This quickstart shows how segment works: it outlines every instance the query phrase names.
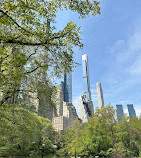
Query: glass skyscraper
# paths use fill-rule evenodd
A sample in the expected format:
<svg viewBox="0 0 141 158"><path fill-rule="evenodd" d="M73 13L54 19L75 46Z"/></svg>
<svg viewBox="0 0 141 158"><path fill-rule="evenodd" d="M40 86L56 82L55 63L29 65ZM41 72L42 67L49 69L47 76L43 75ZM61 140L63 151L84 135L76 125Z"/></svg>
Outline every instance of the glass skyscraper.
<svg viewBox="0 0 141 158"><path fill-rule="evenodd" d="M91 101L91 95L90 86L89 73L88 62L88 58L87 54L83 54L85 55L82 55L82 62L83 76L84 91L84 96L85 94L90 101Z"/></svg>
<svg viewBox="0 0 141 158"><path fill-rule="evenodd" d="M123 115L124 117L123 106L121 105L116 105L117 111L117 116L119 120L119 123L123 122Z"/></svg>
<svg viewBox="0 0 141 158"><path fill-rule="evenodd" d="M64 82L61 82L62 90L64 97L64 101L67 102L72 102L72 72L68 73L65 73L64 76Z"/></svg>
<svg viewBox="0 0 141 158"><path fill-rule="evenodd" d="M136 117L136 114L134 109L133 104L127 104L129 115L129 116Z"/></svg>

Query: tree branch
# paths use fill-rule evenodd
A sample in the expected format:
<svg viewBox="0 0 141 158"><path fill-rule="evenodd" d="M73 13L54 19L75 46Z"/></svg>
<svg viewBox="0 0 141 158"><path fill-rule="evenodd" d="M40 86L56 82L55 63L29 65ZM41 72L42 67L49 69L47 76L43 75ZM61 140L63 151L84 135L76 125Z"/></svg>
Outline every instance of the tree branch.
<svg viewBox="0 0 141 158"><path fill-rule="evenodd" d="M34 35L34 33L32 33L29 31L25 29L16 22L11 16L6 13L8 12L4 12L4 11L0 9L0 12L7 16L7 17L13 21L13 23L17 25L18 27L26 32L28 32L30 34Z"/></svg>
<svg viewBox="0 0 141 158"><path fill-rule="evenodd" d="M8 41L2 41L4 40L0 39L0 42L11 44L16 44L30 46L41 46L42 44L43 43L38 43L24 42L12 39L6 40Z"/></svg>
<svg viewBox="0 0 141 158"><path fill-rule="evenodd" d="M39 45L35 50L36 51L28 56L26 61L28 61L29 60L31 56L35 55L37 52L38 47L39 49Z"/></svg>
<svg viewBox="0 0 141 158"><path fill-rule="evenodd" d="M38 67L34 68L34 69L30 71L27 71L23 74L28 74L33 72L37 70L39 67Z"/></svg>
<svg viewBox="0 0 141 158"><path fill-rule="evenodd" d="M12 39L6 40L8 41L0 39L0 43L3 42L4 43L11 44L15 44L29 46L43 46L47 44L49 44L53 46L58 46L58 44L54 43L50 43L46 41L47 42L39 43L34 42L36 43L26 42L24 42ZM62 44L61 46L66 46Z"/></svg>
<svg viewBox="0 0 141 158"><path fill-rule="evenodd" d="M6 96L0 101L0 105L3 105L5 101L6 101L11 97L13 97L8 94L11 92L7 92Z"/></svg>

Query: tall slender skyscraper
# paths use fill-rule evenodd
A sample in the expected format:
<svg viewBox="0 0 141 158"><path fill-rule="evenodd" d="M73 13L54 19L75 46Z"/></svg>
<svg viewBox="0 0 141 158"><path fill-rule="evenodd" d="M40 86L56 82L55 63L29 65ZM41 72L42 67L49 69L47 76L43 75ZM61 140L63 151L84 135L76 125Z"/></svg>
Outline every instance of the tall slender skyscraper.
<svg viewBox="0 0 141 158"><path fill-rule="evenodd" d="M84 93L91 102L91 95L90 86L89 73L88 62L88 58L87 54L83 54L85 55L82 55L82 61L83 75L84 90Z"/></svg>
<svg viewBox="0 0 141 158"><path fill-rule="evenodd" d="M65 103L66 102L72 102L72 72L68 73L65 73L64 76L64 82L60 83L62 84L62 89Z"/></svg>
<svg viewBox="0 0 141 158"><path fill-rule="evenodd" d="M99 83L98 81L96 85L97 87L97 91L98 103L99 109L103 108L104 106L103 92L102 89L100 81Z"/></svg>
<svg viewBox="0 0 141 158"><path fill-rule="evenodd" d="M129 115L129 116L136 117L136 115L133 104L127 104Z"/></svg>
<svg viewBox="0 0 141 158"><path fill-rule="evenodd" d="M123 122L123 115L124 117L123 106L121 105L116 105L117 111L117 116L119 120L119 123Z"/></svg>

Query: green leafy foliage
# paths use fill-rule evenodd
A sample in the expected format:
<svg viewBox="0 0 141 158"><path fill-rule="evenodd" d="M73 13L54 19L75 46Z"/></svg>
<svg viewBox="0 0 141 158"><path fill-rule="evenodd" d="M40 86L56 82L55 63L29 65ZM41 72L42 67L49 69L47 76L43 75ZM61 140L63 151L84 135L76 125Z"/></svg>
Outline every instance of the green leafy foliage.
<svg viewBox="0 0 141 158"><path fill-rule="evenodd" d="M43 142L45 143L47 148L51 148L52 147L54 142L55 132L53 129L51 122L47 119L39 116L36 114L29 111L20 107L21 106L16 107L11 105L6 105L0 108L0 156L19 155L28 155L33 152L33 151L38 153L39 152Z"/></svg>
<svg viewBox="0 0 141 158"><path fill-rule="evenodd" d="M56 19L56 15L58 11L63 10L70 10L79 14L80 18L84 18L90 14L95 15L99 14L100 12L99 2L95 1L83 0L58 0L60 1L52 0L10 0L0 0L0 93L3 93L0 97L0 105L8 101L11 104L17 104L17 98L22 95L28 91L34 91L28 88L31 84L31 81L35 79L41 80L42 75L49 76L47 80L54 77L54 75L59 76L63 73L69 71L79 63L74 63L74 52L73 47L79 47L81 50L83 46L80 36L80 27L75 24L71 21L67 23L65 27L61 30L57 31L55 27Z"/></svg>
<svg viewBox="0 0 141 158"><path fill-rule="evenodd" d="M61 139L62 144L62 149L60 149L60 153L63 155L69 155L67 156L75 155L75 153L80 156L85 156L87 157L91 155L94 156L101 156L115 158L121 158L130 157L128 158L138 157L141 151L141 118L129 117L125 116L123 123L118 124L118 120L116 118L116 113L113 107L109 106L106 107L101 109L97 109L94 115L94 117L89 119L88 123L82 124L79 120L75 121L72 129L67 129L64 135Z"/></svg>
<svg viewBox="0 0 141 158"><path fill-rule="evenodd" d="M73 46L77 46L81 49L83 45L79 36L80 32L80 27L79 27L71 21L66 24L65 28L57 32L55 26L55 18L58 11L62 10L66 10L68 9L78 13L82 19L90 14L95 15L100 13L99 2L95 1L92 2L88 0L58 0L60 1L53 0L47 1L49 0L20 0L22 1L16 0L13 1L9 0L0 0L0 38L0 42L4 47L8 45L9 46L17 45L24 49L24 53L28 56L27 52L32 48L34 54L35 55L39 54L39 51L34 52L36 50L42 48L47 51L46 58L47 59L46 64L48 66L52 66L55 72L58 73L58 72L70 69L74 65L73 56L74 52L73 51ZM51 22L51 25L48 24ZM30 52L32 55L31 51ZM35 62L38 65L39 65Z"/></svg>

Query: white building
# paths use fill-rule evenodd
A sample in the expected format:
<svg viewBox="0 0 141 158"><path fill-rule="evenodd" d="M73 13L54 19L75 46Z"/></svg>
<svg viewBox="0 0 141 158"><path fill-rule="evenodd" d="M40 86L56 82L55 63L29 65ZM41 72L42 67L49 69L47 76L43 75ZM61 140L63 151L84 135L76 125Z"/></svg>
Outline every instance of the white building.
<svg viewBox="0 0 141 158"><path fill-rule="evenodd" d="M97 87L97 91L98 103L99 109L103 108L104 106L103 92L102 89L100 81L99 83L98 81L96 85Z"/></svg>

